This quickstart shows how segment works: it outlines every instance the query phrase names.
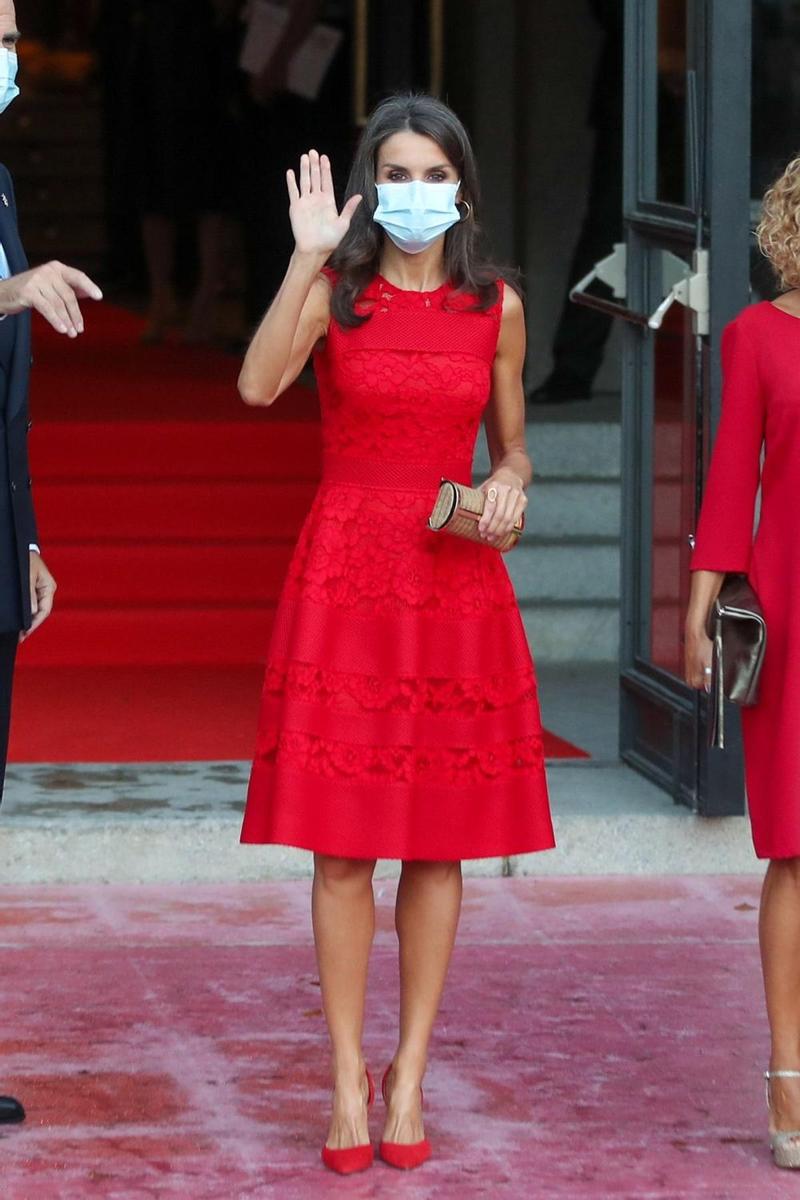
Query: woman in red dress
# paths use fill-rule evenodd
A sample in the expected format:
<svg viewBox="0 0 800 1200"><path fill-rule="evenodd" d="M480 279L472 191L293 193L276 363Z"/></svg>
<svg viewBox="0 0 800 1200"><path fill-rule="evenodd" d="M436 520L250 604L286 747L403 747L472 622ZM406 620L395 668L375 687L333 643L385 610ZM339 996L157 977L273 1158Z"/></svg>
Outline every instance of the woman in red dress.
<svg viewBox="0 0 800 1200"><path fill-rule="evenodd" d="M524 511L531 470L525 443L522 378L525 338L522 302L478 249L476 168L465 129L448 107L427 96L395 96L377 107L362 135L341 213L336 208L329 160L312 149L287 176L295 248L283 283L248 349L238 385L246 403L269 405L290 386L313 351L322 415L323 479L297 545L277 614L270 650L242 841L299 846L314 851L313 922L325 1014L332 1044L333 1112L323 1160L345 1174L372 1164L366 1113L373 1087L361 1052L367 969L374 929L373 872L378 857L402 860L396 907L401 989L398 1044L381 1088L387 1107L380 1156L396 1167L418 1166L431 1152L423 1128L421 1083L459 918L462 889L460 859L523 853L553 847L535 674L514 594L498 546ZM492 462L478 544L426 527L442 476L469 483L476 435L484 419Z"/></svg>
<svg viewBox="0 0 800 1200"><path fill-rule="evenodd" d="M764 609L768 633L759 704L742 712L748 802L756 856L769 860L763 887L760 917L760 938L771 1042L770 1068L766 1074L772 1148L776 1164L800 1168L800 607L800 345L800 158L794 160L766 195L759 233L760 246L775 268L783 293L776 302L765 301L746 308L725 330L722 345L724 380L722 415L705 492L692 563L693 579L686 629L686 679L694 688L708 687L712 646L705 632L706 619L726 572L747 573ZM757 532L753 537L756 495L761 486L761 509Z"/></svg>

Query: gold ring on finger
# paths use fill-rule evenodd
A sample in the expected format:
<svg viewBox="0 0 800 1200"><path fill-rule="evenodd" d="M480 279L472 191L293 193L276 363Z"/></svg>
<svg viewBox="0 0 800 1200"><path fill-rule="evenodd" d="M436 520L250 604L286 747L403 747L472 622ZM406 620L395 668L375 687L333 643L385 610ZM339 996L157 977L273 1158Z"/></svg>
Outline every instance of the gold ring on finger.
<svg viewBox="0 0 800 1200"><path fill-rule="evenodd" d="M488 489L487 494L487 500L491 503L496 503L498 494L496 487L493 486Z"/></svg>

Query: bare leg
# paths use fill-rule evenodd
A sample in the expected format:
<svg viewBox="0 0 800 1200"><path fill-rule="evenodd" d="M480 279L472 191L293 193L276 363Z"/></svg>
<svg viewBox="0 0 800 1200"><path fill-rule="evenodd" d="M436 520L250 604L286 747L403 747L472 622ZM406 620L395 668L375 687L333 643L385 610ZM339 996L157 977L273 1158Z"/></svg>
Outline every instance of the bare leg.
<svg viewBox="0 0 800 1200"><path fill-rule="evenodd" d="M333 1149L349 1148L369 1142L366 1103L367 1094L362 1040L369 955L374 934L375 918L372 884L375 861L342 859L316 855L312 899L312 915L323 1004L331 1042L334 1086L333 1111L327 1145Z"/></svg>
<svg viewBox="0 0 800 1200"><path fill-rule="evenodd" d="M395 919L400 945L400 1038L389 1083L389 1104L383 1140L398 1143L414 1143L425 1138L420 1098L420 1088L427 1064L428 1045L443 991L459 919L462 894L461 864L457 862L404 862L398 888Z"/></svg>
<svg viewBox="0 0 800 1200"><path fill-rule="evenodd" d="M759 930L767 1009L771 1033L771 1049L770 1070L800 1070L800 859L771 860L766 874L762 893ZM800 1130L800 1079L775 1079L770 1084L773 1119L776 1130Z"/></svg>
<svg viewBox="0 0 800 1200"><path fill-rule="evenodd" d="M150 289L149 321L142 340L159 341L175 318L176 300L174 285L175 245L175 224L172 219L158 214L146 214L142 219L142 237Z"/></svg>
<svg viewBox="0 0 800 1200"><path fill-rule="evenodd" d="M204 341L213 338L216 303L225 283L225 217L217 213L205 213L199 219L198 226L199 274L184 335L187 341Z"/></svg>

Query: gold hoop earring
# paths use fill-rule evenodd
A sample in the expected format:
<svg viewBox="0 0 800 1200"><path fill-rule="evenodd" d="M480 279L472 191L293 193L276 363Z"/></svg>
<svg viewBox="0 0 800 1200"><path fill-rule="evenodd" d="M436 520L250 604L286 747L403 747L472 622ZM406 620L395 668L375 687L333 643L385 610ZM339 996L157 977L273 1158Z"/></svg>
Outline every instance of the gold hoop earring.
<svg viewBox="0 0 800 1200"><path fill-rule="evenodd" d="M461 222L468 220L471 216L472 212L472 207L470 203L464 200L460 200L457 205L464 205L466 209L466 213L461 215Z"/></svg>

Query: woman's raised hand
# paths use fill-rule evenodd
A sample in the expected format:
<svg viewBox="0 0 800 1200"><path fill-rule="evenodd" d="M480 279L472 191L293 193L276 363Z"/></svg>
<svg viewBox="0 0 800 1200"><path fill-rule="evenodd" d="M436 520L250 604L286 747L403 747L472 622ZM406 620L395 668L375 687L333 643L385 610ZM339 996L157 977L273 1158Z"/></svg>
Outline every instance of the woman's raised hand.
<svg viewBox="0 0 800 1200"><path fill-rule="evenodd" d="M297 252L328 255L334 251L347 232L353 215L362 198L359 194L350 198L339 213L336 206L329 158L312 149L301 157L298 181L293 170L287 170L287 184L290 200L290 219Z"/></svg>

